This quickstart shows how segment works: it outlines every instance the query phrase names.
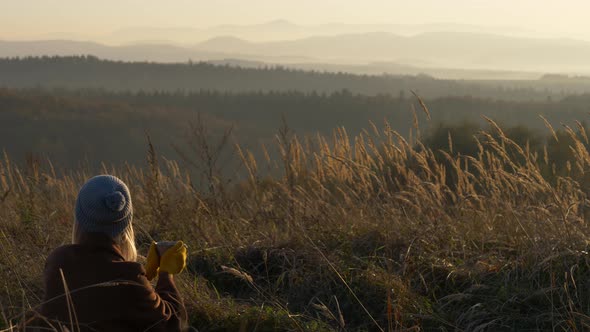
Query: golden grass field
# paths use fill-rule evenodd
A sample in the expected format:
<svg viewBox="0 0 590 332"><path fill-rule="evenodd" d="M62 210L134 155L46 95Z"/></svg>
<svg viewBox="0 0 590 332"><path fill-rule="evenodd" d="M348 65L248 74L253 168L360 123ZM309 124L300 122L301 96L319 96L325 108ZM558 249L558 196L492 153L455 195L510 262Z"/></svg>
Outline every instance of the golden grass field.
<svg viewBox="0 0 590 332"><path fill-rule="evenodd" d="M134 224L139 252L145 255L151 240L183 239L189 246L188 268L177 279L193 324L200 331L530 331L542 330L581 331L590 330L589 202L590 161L585 130L565 129L571 140L572 159L565 174L551 173L552 160L512 141L490 120L491 131L480 135L479 155L470 157L430 150L422 145L418 134L408 140L387 128L373 126L357 137L348 137L345 128L336 129L332 137L297 137L282 129L275 142L279 157L256 160L251 153L235 147L236 155L242 162L242 180L228 183L213 171L204 172L208 185L204 187L192 182L188 167L159 157L150 144L145 168L104 166L103 172L121 177L131 189L135 210ZM45 257L53 248L69 242L77 190L92 174L82 169L56 173L48 162L30 162L18 168L6 155L0 159L0 325L7 329L17 323L24 312L39 305L43 295L41 277ZM210 148L200 161L216 162Z"/></svg>

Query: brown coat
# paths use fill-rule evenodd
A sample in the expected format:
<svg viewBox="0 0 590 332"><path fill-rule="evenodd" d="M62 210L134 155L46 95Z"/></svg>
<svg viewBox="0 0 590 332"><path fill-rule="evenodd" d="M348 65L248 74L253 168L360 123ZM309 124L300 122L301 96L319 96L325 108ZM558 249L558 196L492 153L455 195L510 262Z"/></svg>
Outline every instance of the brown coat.
<svg viewBox="0 0 590 332"><path fill-rule="evenodd" d="M45 300L40 313L47 318L60 322L64 325L70 327L70 313L67 298L64 294L64 279L70 294L73 311L82 331L180 331L186 324L186 313L184 305L171 275L164 273L160 273L155 290L147 279L145 269L138 263L125 261L118 247L108 236L97 233L85 234L80 244L59 247L50 254L47 260L44 273L44 281L46 293Z"/></svg>

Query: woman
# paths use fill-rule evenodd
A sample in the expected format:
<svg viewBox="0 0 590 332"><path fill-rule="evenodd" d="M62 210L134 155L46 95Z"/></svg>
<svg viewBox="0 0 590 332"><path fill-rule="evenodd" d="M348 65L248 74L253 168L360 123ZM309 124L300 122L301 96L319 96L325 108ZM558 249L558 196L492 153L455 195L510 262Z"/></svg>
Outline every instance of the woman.
<svg viewBox="0 0 590 332"><path fill-rule="evenodd" d="M44 273L45 299L41 309L41 315L46 318L44 322L60 330L65 327L72 331L180 331L186 324L186 313L183 302L175 285L173 275L182 271L186 262L186 248L180 240L172 247L159 256L154 242L151 246L148 255L146 268L135 262L137 257L132 224L133 208L128 187L119 179L108 174L91 178L80 190L76 203L72 245L65 245L54 250L47 259ZM149 282L158 274L158 280L155 290Z"/></svg>

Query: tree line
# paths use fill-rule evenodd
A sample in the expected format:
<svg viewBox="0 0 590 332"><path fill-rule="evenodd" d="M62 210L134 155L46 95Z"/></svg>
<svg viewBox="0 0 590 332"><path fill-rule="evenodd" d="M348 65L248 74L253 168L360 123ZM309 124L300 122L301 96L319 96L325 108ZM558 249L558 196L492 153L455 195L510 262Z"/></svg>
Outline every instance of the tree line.
<svg viewBox="0 0 590 332"><path fill-rule="evenodd" d="M447 96L471 96L475 97L525 101L532 100L560 99L570 94L590 92L590 80L569 80L562 77L553 78L549 76L542 79L530 81L480 81L436 79L427 75L359 75L341 72L306 71L276 65L251 68L189 61L185 63L167 64L148 62L127 62L103 60L93 56L44 56L42 57L26 57L0 58L0 86L11 88L32 88L103 89L111 91L147 92L162 91L173 92L177 91L188 92L203 90L213 90L237 93L246 92L293 91L325 93L331 93L345 89L358 93L369 95L387 94L409 96L411 90L416 90L421 95L428 98Z"/></svg>

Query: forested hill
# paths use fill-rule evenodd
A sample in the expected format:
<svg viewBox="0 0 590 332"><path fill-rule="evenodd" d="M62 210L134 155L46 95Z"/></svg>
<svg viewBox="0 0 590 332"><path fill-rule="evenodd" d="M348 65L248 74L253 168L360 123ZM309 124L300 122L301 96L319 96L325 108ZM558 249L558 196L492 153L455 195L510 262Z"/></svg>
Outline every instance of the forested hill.
<svg viewBox="0 0 590 332"><path fill-rule="evenodd" d="M558 129L562 123L574 126L574 120L586 121L590 96L580 96L567 98L561 101L527 102L497 101L467 97L449 97L425 100L433 120L428 121L414 97L370 96L352 94L346 91L325 95L298 92L229 94L220 92L170 93L111 93L91 91L57 91L0 89L0 149L21 162L28 153L50 158L56 165L75 166L86 162L95 167L102 161L120 165L126 163L143 165L145 161L146 132L150 133L159 152L167 158L179 158L171 144L183 144L191 122L201 115L213 140L224 132L227 127L234 126L232 142L257 150L263 142L271 147L284 115L290 128L299 136L321 134L329 136L334 128L344 126L350 136L357 135L364 129L371 129L370 121L381 127L386 119L393 129L407 136L414 123L413 106L423 134L428 134L429 129L440 124L485 123L482 114L505 126L525 125L531 129L546 132L539 114L543 115Z"/></svg>
<svg viewBox="0 0 590 332"><path fill-rule="evenodd" d="M72 56L68 57L33 57L0 59L0 87L19 88L37 87L78 89L82 88L103 89L111 91L187 91L214 90L232 92L300 91L305 92L330 93L346 89L352 92L370 95L384 94L409 96L411 90L418 91L421 96L428 98L448 96L468 96L509 100L544 100L548 98L558 99L569 94L590 92L590 80L582 79L547 79L528 81L468 81L435 79L426 75L408 76L395 76L389 75L373 76L298 70L280 67L247 68L225 65L218 65L202 62L197 63L165 64L142 62L121 62L101 60L92 56Z"/></svg>

